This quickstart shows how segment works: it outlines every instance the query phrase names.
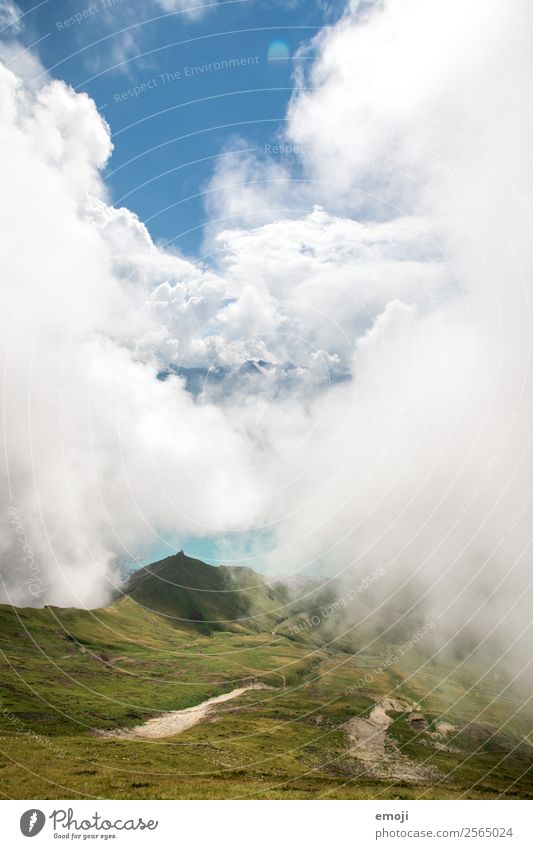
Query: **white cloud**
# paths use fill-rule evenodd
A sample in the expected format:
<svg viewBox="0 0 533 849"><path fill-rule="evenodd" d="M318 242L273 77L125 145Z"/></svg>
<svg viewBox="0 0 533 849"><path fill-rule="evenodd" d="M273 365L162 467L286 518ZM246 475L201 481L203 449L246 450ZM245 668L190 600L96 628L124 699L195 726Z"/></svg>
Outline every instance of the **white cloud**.
<svg viewBox="0 0 533 849"><path fill-rule="evenodd" d="M275 221L252 230L224 230L219 234L220 264L217 272L155 247L145 226L128 210L109 207L100 172L111 152L108 128L89 98L53 80L34 92L4 68L1 79L5 116L1 136L4 197L0 227L11 248L4 259L6 309L3 314L9 409L7 428L9 472L14 499L46 577L50 598L90 603L103 597L105 577L117 552L144 544L158 532L207 533L269 520L272 489L284 483L253 471L290 451L296 421L312 430L313 399L337 375L350 376L354 344L391 299L414 299L423 285L432 287L437 299L449 297L447 272L417 220L401 220L393 224L367 225L331 216L319 208L297 221ZM156 373L170 362L196 367L229 366L223 387L210 393L222 406L195 403L179 379L156 380ZM26 587L20 584L16 544L5 557L12 564L10 592L17 601L25 597ZM409 256L426 252L423 266ZM266 366L247 366L248 360L265 361ZM2 544L9 547L10 531L6 529Z"/></svg>
<svg viewBox="0 0 533 849"><path fill-rule="evenodd" d="M293 524L281 537L289 541L289 558L314 559L319 549L328 563L344 564L354 556L392 562L405 576L421 568L425 580L439 585L430 598L441 608L459 594L447 617L451 629L493 593L485 618L485 630L502 615L513 636L529 623L531 591L517 602L527 585L530 533L523 522L514 534L506 532L510 516L528 490L533 387L531 371L531 231L533 186L530 151L533 123L526 93L530 85L531 9L528 3L516 0L503 9L498 2L423 2L419 0L385 0L362 12L359 4L337 25L320 33L313 45L319 54L306 79L307 90L296 92L290 108L286 141L305 149L302 164L321 203L343 203L367 217L395 222L411 214L423 221L456 278L456 295L439 304L432 284L403 299L404 304L388 304L368 335L357 344L358 383L337 389L338 397L354 392L354 415L346 414L347 429L342 442L325 463L323 482L338 469L339 477L308 510L301 509L300 537ZM424 291L432 308L420 314ZM333 419L341 420L344 407L340 404ZM337 184L328 194L327 180ZM347 461L351 445L354 459Z"/></svg>
<svg viewBox="0 0 533 849"><path fill-rule="evenodd" d="M23 17L23 13L16 3L12 2L12 0L1 0L0 5L0 30L8 29L10 37L11 36L18 34L22 28L21 18Z"/></svg>
<svg viewBox="0 0 533 849"><path fill-rule="evenodd" d="M209 8L216 5L216 0L205 0L205 3L200 0L155 0L156 5L166 12L184 12L193 17L195 17L201 14Z"/></svg>
<svg viewBox="0 0 533 849"><path fill-rule="evenodd" d="M445 619L452 630L482 604L485 634L500 617L513 637L530 622L531 591L527 589L530 533L524 521L510 534L507 525L530 487L533 382L531 372L531 232L533 189L530 149L533 126L527 95L530 86L531 8L524 0L515 0L504 9L498 2L424 2L420 0L389 0L368 4L355 3L338 24L322 31L304 51L318 54L291 103L285 136L277 140L296 151L297 172L284 160L248 156L223 159L212 182L208 209L221 217L226 208L242 226L231 236L218 236L228 249L226 272L231 280L243 276L274 295L305 339L346 361L352 344L354 382L335 385L328 394L314 397L300 416L281 403L265 444L275 445L284 465L281 484L275 460L264 475L272 481L276 548L270 563L322 564L338 572L354 561L384 563L403 577L419 572L420 588L437 584L430 601L440 610L457 597ZM264 224L276 203L294 220ZM298 211L315 203L331 210L302 217ZM296 421L296 446L279 424ZM227 189L241 182L244 190Z"/></svg>
<svg viewBox="0 0 533 849"><path fill-rule="evenodd" d="M0 136L2 197L0 228L9 250L2 255L3 285L1 319L2 357L7 373L4 389L7 406L5 416L9 487L41 577L45 600L88 605L105 599L111 564L118 552L140 545L165 527L182 533L246 524L256 515L257 486L239 467L251 449L223 414L211 406L197 407L178 380L157 381L156 370L138 344L157 329L146 303L149 292L144 275L183 279L203 275L179 258L159 253L131 212L107 210L100 198L87 203L88 192L106 196L97 174L110 150L108 132L90 100L58 82L48 83L35 95L26 90L3 68L0 83L5 114ZM15 602L31 601L25 557L6 519L1 537L6 591ZM116 251L118 246L139 256L135 273L129 275Z"/></svg>

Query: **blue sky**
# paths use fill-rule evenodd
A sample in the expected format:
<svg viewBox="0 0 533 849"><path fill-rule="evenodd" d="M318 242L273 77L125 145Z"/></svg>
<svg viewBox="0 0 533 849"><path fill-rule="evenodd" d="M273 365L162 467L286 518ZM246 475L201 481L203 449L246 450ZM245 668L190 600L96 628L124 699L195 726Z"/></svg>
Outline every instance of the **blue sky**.
<svg viewBox="0 0 533 849"><path fill-rule="evenodd" d="M276 3L252 0L214 4L199 14L167 13L155 2L135 3L125 0L78 0L39 3L24 2L17 4L25 13L23 30L19 37L26 45L34 44L45 68L77 89L89 93L111 126L115 148L105 176L116 205L126 205L148 224L153 237L191 255L201 251L204 206L201 194L220 155L238 134L246 139L245 148L264 151L266 145L275 143L291 92L294 61L289 57L326 22L335 19L336 8L316 2Z"/></svg>

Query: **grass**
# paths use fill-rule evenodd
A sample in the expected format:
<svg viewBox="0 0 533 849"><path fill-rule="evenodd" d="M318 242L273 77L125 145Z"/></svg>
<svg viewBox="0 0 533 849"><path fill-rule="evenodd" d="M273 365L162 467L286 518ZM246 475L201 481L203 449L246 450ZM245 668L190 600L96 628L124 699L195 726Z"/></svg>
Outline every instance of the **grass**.
<svg viewBox="0 0 533 849"><path fill-rule="evenodd" d="M275 627L281 616L265 614L263 589L255 607L253 579L247 573L247 600L240 603L253 615L258 608L265 624L226 630L196 621L177 622L162 612L152 612L129 596L119 597L111 607L93 611L52 608L19 610L0 605L0 662L2 666L0 713L0 770L3 794L9 798L336 798L510 798L533 798L532 749L522 742L531 729L532 711L513 702L492 698L487 687L468 689L480 676L473 661L458 668L438 655L429 663L422 644L397 664L380 669L380 658L389 654L393 639L363 651L368 641L355 631L338 644L327 639L319 626L299 639L282 626ZM378 697L391 694L419 705L431 728L443 718L456 726L450 752L428 746L428 737L412 729L407 714L394 714L388 740L413 762L430 764L444 776L434 787L371 778L350 752L345 725L353 716L366 716ZM101 738L96 731L134 725L160 712L182 709L251 681L260 680L272 689L250 691L218 708L216 715L174 738L152 741ZM181 609L199 606L192 593ZM366 673L371 683L359 686Z"/></svg>

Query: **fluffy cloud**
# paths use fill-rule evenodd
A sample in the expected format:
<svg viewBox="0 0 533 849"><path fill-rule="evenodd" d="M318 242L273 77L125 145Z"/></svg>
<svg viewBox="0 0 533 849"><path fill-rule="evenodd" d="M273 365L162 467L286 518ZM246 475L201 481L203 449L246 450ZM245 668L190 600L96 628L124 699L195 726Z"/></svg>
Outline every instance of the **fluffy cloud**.
<svg viewBox="0 0 533 849"><path fill-rule="evenodd" d="M179 258L159 253L134 215L106 207L99 171L110 151L108 131L91 101L53 80L36 93L30 92L4 67L0 78L2 115L0 167L3 193L0 227L9 249L2 255L3 288L1 318L2 358L5 368L6 493L16 513L4 514L2 536L4 596L18 603L35 601L27 587L39 588L37 600L90 605L105 600L116 554L135 551L147 539L155 540L161 528L175 528L178 533L207 532L210 527L241 527L254 519L259 493L252 478L239 470L250 449L221 411L209 406L198 407L177 378L160 382L145 340L162 331L151 312L149 298L157 278L187 280L195 275L201 290L202 273ZM129 274L123 258L114 253L119 242L135 261L135 273ZM20 534L13 534L13 515L23 529L24 551Z"/></svg>
<svg viewBox="0 0 533 849"><path fill-rule="evenodd" d="M6 367L8 481L12 500L40 568L47 599L90 604L103 599L115 557L153 543L159 533L208 534L270 521L274 493L286 485L279 460L302 438L302 428L312 431L317 399L331 387L354 377L353 355L356 338L365 333L390 300L411 299L423 284L433 289L436 299L448 298L449 277L442 259L427 240L421 221L401 219L391 224L363 224L329 215L319 207L299 221L275 221L252 230L223 230L218 237L221 261L214 271L156 247L145 228L130 211L109 206L100 173L111 152L109 130L89 98L54 80L33 91L3 67L1 79L3 120L1 169L5 189L0 226L11 248L4 256L3 356ZM7 525L1 538L6 561L6 593L17 602L29 596L16 540ZM193 399L183 378L169 371L165 382L156 378L168 365L205 371L203 399ZM257 474L265 466L273 473Z"/></svg>
<svg viewBox="0 0 533 849"><path fill-rule="evenodd" d="M230 249L228 274L245 268L256 284L274 292L277 310L287 294L300 306L300 336L348 362L354 380L333 385L328 393L313 397L296 425L302 438L293 442L278 424L295 413L280 402L269 436L284 466L281 480L275 461L265 474L273 486L275 544L269 562L303 568L320 561L330 573L373 562L406 580L415 574L432 610L453 633L472 618L482 622L484 636L493 629L510 642L529 628L532 593L528 566L531 538L525 514L530 495L532 405L531 310L533 180L529 153L533 122L525 105L531 80L526 61L531 49L531 8L522 0L515 0L503 10L498 2L425 2L418 0L353 3L336 26L326 28L302 51L316 55L292 100L281 148L297 152L297 169L263 158L225 158L213 180L209 206L219 217L227 207L242 227L225 241ZM293 220L253 227L268 216L277 192L277 203ZM298 211L314 203L326 208L302 219ZM283 254L290 285L275 259ZM245 183L244 192L224 188ZM320 239L311 234L319 221Z"/></svg>
<svg viewBox="0 0 533 849"><path fill-rule="evenodd" d="M312 560L318 550L338 565L370 557L407 576L416 573L436 589L429 598L451 628L462 627L478 607L486 634L491 626L515 636L529 627L532 595L528 565L531 539L527 521L513 522L530 489L532 406L533 389L530 358L532 253L530 236L533 183L529 151L533 120L524 105L531 76L525 63L531 49L531 8L520 0L502 10L501 4L388 0L383 3L355 3L338 24L321 32L312 45L318 56L290 106L286 142L303 149L302 166L323 203L343 204L365 218L390 222L392 226L409 214L423 221L453 280L449 298L439 302L434 284L419 278L419 290L391 301L356 347L358 378L355 386L338 389L339 396L355 393L343 440L325 465L323 482L334 473L336 456L339 474L321 506L302 510L299 536L293 524L286 538L290 559ZM335 412L338 422L349 408L343 401ZM346 461L352 445L354 462Z"/></svg>

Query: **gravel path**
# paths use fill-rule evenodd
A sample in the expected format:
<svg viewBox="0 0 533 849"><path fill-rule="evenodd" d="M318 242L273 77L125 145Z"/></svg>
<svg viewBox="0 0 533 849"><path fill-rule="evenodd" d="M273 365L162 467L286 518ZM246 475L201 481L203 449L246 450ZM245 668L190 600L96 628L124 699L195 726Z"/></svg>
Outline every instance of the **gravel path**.
<svg viewBox="0 0 533 849"><path fill-rule="evenodd" d="M174 736L186 730L215 713L216 706L236 698L249 690L271 689L265 685L258 683L235 689L216 697L211 698L195 706L185 709L166 713L151 719L140 725L126 729L122 728L111 731L103 731L98 734L107 738L138 739L157 739Z"/></svg>

